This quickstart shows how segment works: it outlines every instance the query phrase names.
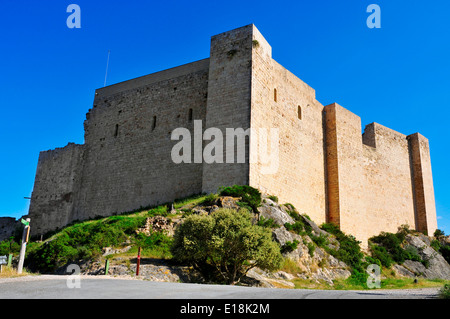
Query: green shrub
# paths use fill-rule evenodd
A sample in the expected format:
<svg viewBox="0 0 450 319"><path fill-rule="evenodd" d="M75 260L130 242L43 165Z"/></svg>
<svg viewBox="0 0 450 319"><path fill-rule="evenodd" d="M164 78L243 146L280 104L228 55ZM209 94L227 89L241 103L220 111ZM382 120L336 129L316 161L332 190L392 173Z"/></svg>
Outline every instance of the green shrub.
<svg viewBox="0 0 450 319"><path fill-rule="evenodd" d="M442 246L439 251L447 262L450 264L450 245L444 245L446 246Z"/></svg>
<svg viewBox="0 0 450 319"><path fill-rule="evenodd" d="M201 204L203 205L210 206L214 204L218 197L218 195L216 194L209 194L202 200Z"/></svg>
<svg viewBox="0 0 450 319"><path fill-rule="evenodd" d="M442 299L450 299L450 284L445 284L441 289L439 292L439 297Z"/></svg>
<svg viewBox="0 0 450 319"><path fill-rule="evenodd" d="M278 197L273 195L271 195L267 197L269 198L269 199L277 203L278 203Z"/></svg>
<svg viewBox="0 0 450 319"><path fill-rule="evenodd" d="M303 217L294 210L288 212L290 216L294 219L294 223L293 224L289 223L285 223L285 227L288 231L292 231L300 235L308 235L312 236L312 227L306 222L305 221Z"/></svg>
<svg viewBox="0 0 450 319"><path fill-rule="evenodd" d="M309 235L309 236L316 245L320 247L325 248L328 244L328 239L325 235L321 234L318 236L316 236L312 234Z"/></svg>
<svg viewBox="0 0 450 319"><path fill-rule="evenodd" d="M263 227L252 225L251 216L248 211L243 210L220 209L207 216L191 215L176 230L171 251L175 260L181 263L189 264L199 271L208 281L231 284L237 283L253 267L272 270L279 268L282 260L279 245L272 241L271 232Z"/></svg>
<svg viewBox="0 0 450 319"><path fill-rule="evenodd" d="M296 209L293 204L289 203L286 203L282 205L284 206L290 211L295 211L296 213Z"/></svg>
<svg viewBox="0 0 450 319"><path fill-rule="evenodd" d="M402 243L401 239L401 235L385 232L381 232L380 235L373 237L369 239L370 242L375 243L385 248L388 253L393 261L400 264L404 262L407 258L409 254L401 247L401 243Z"/></svg>
<svg viewBox="0 0 450 319"><path fill-rule="evenodd" d="M282 254L289 253L293 251L298 248L299 241L297 240L292 241L294 242L287 241L281 248L281 252Z"/></svg>
<svg viewBox="0 0 450 319"><path fill-rule="evenodd" d="M405 260L411 260L420 262L424 262L420 256L417 249L413 246L408 246L405 250L404 254Z"/></svg>
<svg viewBox="0 0 450 319"><path fill-rule="evenodd" d="M0 256L8 255L11 254L18 255L20 251L20 243L16 242L12 236L9 240L5 240L0 242Z"/></svg>
<svg viewBox="0 0 450 319"><path fill-rule="evenodd" d="M332 255L336 258L342 261L355 270L360 272L364 272L363 269L364 268L363 255L360 248L360 242L356 240L354 236L344 234L337 226L331 223L327 223L320 226L325 231L334 235L340 244L339 249L337 250L326 248L326 251Z"/></svg>
<svg viewBox="0 0 450 319"><path fill-rule="evenodd" d="M305 233L303 223L299 222L295 222L294 224L286 223L285 222L284 226L288 231L292 231L296 233L297 234L301 235Z"/></svg>
<svg viewBox="0 0 450 319"><path fill-rule="evenodd" d="M314 256L315 249L317 247L313 244L315 243L308 242L307 244L306 242L307 249L308 247L308 252L311 258L312 257Z"/></svg>
<svg viewBox="0 0 450 319"><path fill-rule="evenodd" d="M271 218L267 219L263 217L265 216L260 216L260 218L257 223L257 225L262 227L269 228L279 228L280 226Z"/></svg>
<svg viewBox="0 0 450 319"><path fill-rule="evenodd" d="M439 229L436 229L434 233L434 237L437 238L442 237L440 236L445 236L445 232Z"/></svg>
<svg viewBox="0 0 450 319"><path fill-rule="evenodd" d="M374 260L378 260L381 265L389 269L394 262L391 257L387 250L382 246L381 246L374 244L370 244L370 249L371 255Z"/></svg>
<svg viewBox="0 0 450 319"><path fill-rule="evenodd" d="M229 187L223 187L219 188L219 195L223 196L240 197L242 198L242 202L246 203L252 208L253 212L257 213L257 209L261 204L261 194L259 190L250 186L246 185L236 185Z"/></svg>
<svg viewBox="0 0 450 319"><path fill-rule="evenodd" d="M366 271L362 270L353 269L350 277L347 278L346 281L348 285L358 286L362 286L363 288L367 288L367 280L369 276Z"/></svg>
<svg viewBox="0 0 450 319"><path fill-rule="evenodd" d="M441 242L440 244L439 240L433 239L435 240L432 240L430 245L435 251L439 252L442 247Z"/></svg>
<svg viewBox="0 0 450 319"><path fill-rule="evenodd" d="M406 260L411 260L421 262L427 269L429 265L429 261L421 258L417 249L413 246L409 246L405 249L401 246L406 236L407 232L399 228L399 232L395 234L394 233L382 232L377 236L375 236L369 239L369 242L377 244L371 246L372 257L379 259L384 266L389 267L392 263L396 263L401 264Z"/></svg>
<svg viewBox="0 0 450 319"><path fill-rule="evenodd" d="M168 236L163 232L153 232L148 236L142 233L138 234L135 241L136 246L142 248L142 254L148 256L160 258L171 258L171 247L173 243L173 238Z"/></svg>
<svg viewBox="0 0 450 319"><path fill-rule="evenodd" d="M51 272L64 265L70 262L75 262L81 260L88 260L101 256L103 247L117 246L127 240L131 235L134 236L136 229L144 225L146 217L138 216L113 216L100 220L87 222L76 224L66 228L62 231L46 242L30 250L27 262L30 269L34 269L42 272Z"/></svg>

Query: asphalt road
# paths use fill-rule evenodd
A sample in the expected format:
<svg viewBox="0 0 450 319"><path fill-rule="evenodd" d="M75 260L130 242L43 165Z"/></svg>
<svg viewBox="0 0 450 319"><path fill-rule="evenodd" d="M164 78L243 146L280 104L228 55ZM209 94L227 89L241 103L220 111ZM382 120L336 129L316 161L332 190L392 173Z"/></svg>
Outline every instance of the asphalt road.
<svg viewBox="0 0 450 319"><path fill-rule="evenodd" d="M69 276L56 276L43 275L6 279L0 279L0 299L422 299L437 298L438 288L399 290L342 291L324 290L290 289L276 289L234 286L155 282L138 280L117 279L110 277L81 276L78 281Z"/></svg>

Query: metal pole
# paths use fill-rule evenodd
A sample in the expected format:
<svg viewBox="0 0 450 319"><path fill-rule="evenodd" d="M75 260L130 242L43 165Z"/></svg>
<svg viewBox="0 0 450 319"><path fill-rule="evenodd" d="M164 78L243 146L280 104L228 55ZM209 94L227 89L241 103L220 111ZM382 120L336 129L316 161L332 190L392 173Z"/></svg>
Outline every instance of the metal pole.
<svg viewBox="0 0 450 319"><path fill-rule="evenodd" d="M141 259L140 253L141 251L141 247L138 248L137 264L136 272L136 276L139 276L140 262L140 257Z"/></svg>
<svg viewBox="0 0 450 319"><path fill-rule="evenodd" d="M17 272L19 274L21 274L23 270L23 266L24 262L26 247L28 240L30 228L29 223L30 223L30 219L28 218L24 224L26 224L25 225L22 236L22 241L19 258L19 262Z"/></svg>
<svg viewBox="0 0 450 319"><path fill-rule="evenodd" d="M8 265L9 269L12 265L12 260L13 254L9 254L8 261L7 267Z"/></svg>
<svg viewBox="0 0 450 319"><path fill-rule="evenodd" d="M109 270L109 266L110 260L108 259L106 260L105 271L105 275L108 275Z"/></svg>
<svg viewBox="0 0 450 319"><path fill-rule="evenodd" d="M108 71L110 56L110 50L108 50L108 54L107 63L105 76L104 87L106 87L107 79Z"/></svg>

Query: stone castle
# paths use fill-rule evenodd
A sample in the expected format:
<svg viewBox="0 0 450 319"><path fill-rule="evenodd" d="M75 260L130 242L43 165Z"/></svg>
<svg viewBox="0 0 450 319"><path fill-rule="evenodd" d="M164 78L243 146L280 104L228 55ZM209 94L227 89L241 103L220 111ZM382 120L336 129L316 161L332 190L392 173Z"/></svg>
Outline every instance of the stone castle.
<svg viewBox="0 0 450 319"><path fill-rule="evenodd" d="M268 194L277 195L280 201L292 203L299 212L308 214L316 223L333 222L344 231L363 241L383 231L396 232L399 225L407 224L412 228L432 234L437 227L435 203L428 140L418 133L407 136L376 123L368 124L362 134L360 117L335 103L325 106L316 100L314 90L274 60L271 47L254 25L249 25L212 37L209 58L127 81L96 90L92 109L88 111L84 125L86 143L82 145L71 144L61 148L40 153L29 213L32 223L32 235L38 235L63 227L73 221L116 214L163 203L198 193L216 192L220 186L243 184L253 186ZM172 130L183 127L193 132L196 120L201 120L204 128L243 128L278 128L278 170L271 174L264 173L262 163L249 161L249 136L245 141L245 161L230 163L213 163L197 162L175 164L171 158L171 150L177 142L171 139Z"/></svg>

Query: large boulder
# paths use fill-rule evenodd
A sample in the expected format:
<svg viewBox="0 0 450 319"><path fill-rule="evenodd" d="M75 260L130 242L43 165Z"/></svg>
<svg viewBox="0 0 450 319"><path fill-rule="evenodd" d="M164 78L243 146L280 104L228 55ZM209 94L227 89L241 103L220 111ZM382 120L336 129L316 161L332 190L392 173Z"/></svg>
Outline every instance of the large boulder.
<svg viewBox="0 0 450 319"><path fill-rule="evenodd" d="M279 206L278 205L274 205L273 202L267 203L267 202L262 204L262 206L258 207L258 211L260 215L266 219L273 219L275 223L281 226L282 226L286 223L294 223L294 221L292 217L284 210Z"/></svg>
<svg viewBox="0 0 450 319"><path fill-rule="evenodd" d="M420 262L408 260L404 262L402 266L406 268L410 271L416 275L420 275L428 279L443 279L450 280L450 266L444 258L430 246L427 244L430 240L424 241L420 236L416 236L409 234L406 237L407 246L411 246L415 248L422 259L428 262L425 265Z"/></svg>

